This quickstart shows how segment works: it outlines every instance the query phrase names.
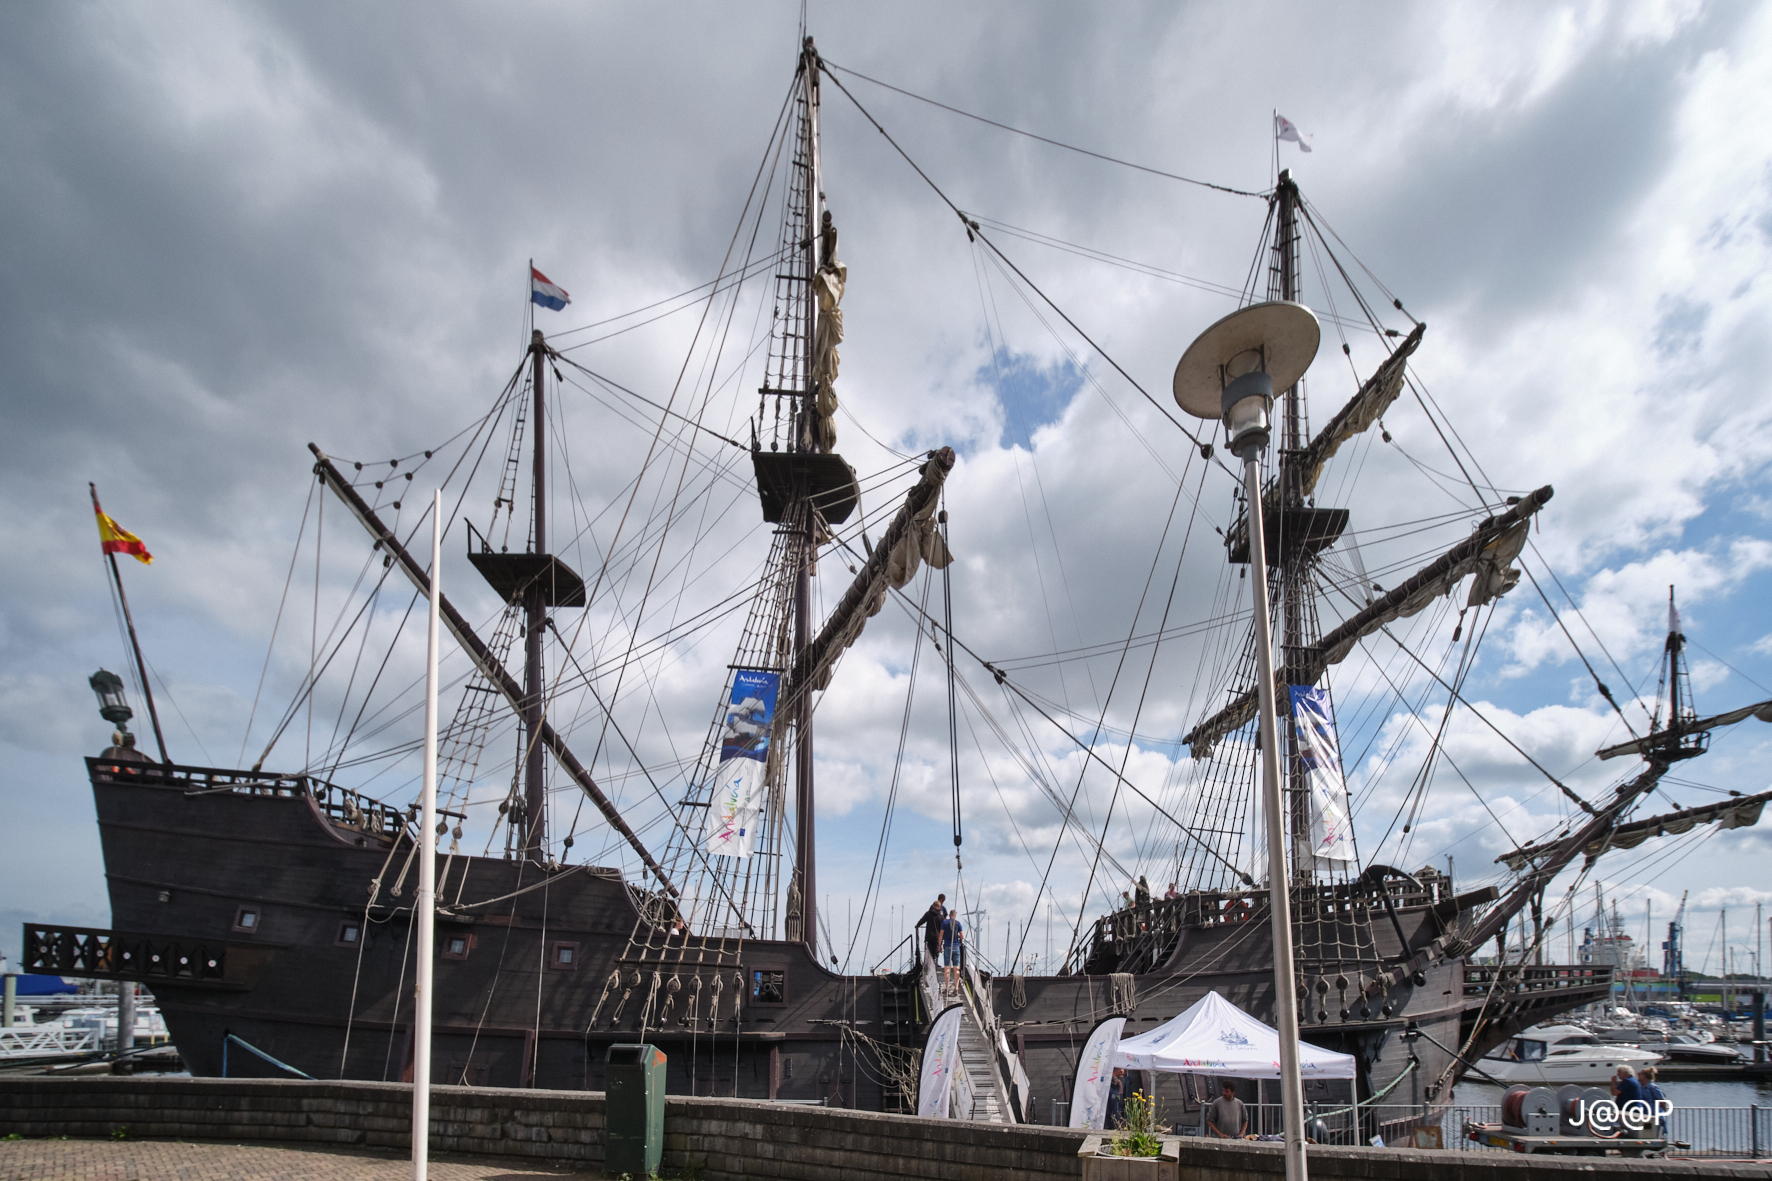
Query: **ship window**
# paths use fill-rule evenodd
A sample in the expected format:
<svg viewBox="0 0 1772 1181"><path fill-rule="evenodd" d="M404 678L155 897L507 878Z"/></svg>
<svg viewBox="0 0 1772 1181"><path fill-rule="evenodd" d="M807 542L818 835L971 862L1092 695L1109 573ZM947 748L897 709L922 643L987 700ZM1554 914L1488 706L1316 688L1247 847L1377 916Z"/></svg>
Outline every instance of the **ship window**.
<svg viewBox="0 0 1772 1181"><path fill-rule="evenodd" d="M472 934L465 932L446 932L442 934L440 943L441 949L441 958L448 960L465 960L471 951L474 941Z"/></svg>
<svg viewBox="0 0 1772 1181"><path fill-rule="evenodd" d="M260 912L257 907L249 906L243 906L238 909L233 925L233 930L237 932L254 933L259 929Z"/></svg>
<svg viewBox="0 0 1772 1181"><path fill-rule="evenodd" d="M354 921L347 921L341 924L336 943L341 946L353 947L358 946L361 938L361 925Z"/></svg>
<svg viewBox="0 0 1772 1181"><path fill-rule="evenodd" d="M1533 1040L1521 1039L1518 1043L1518 1054L1521 1061L1529 1062L1542 1060L1546 1055L1547 1046L1545 1042Z"/></svg>
<svg viewBox="0 0 1772 1181"><path fill-rule="evenodd" d="M575 970L578 965L577 956L579 945L574 942L557 942L553 944L550 963L553 968L561 970Z"/></svg>
<svg viewBox="0 0 1772 1181"><path fill-rule="evenodd" d="M753 1002L763 1004L785 1004L785 972L777 970L753 970L752 977L751 998Z"/></svg>

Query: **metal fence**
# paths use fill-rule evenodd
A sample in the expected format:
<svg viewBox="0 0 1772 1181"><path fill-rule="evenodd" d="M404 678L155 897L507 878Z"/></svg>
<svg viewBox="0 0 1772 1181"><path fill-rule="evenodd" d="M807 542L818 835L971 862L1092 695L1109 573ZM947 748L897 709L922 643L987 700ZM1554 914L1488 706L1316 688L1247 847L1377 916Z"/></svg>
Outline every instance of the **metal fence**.
<svg viewBox="0 0 1772 1181"><path fill-rule="evenodd" d="M1317 1105L1306 1108L1307 1134L1318 1143L1346 1146L1370 1145L1376 1136L1388 1147L1434 1146L1475 1151L1505 1151L1462 1139L1465 1123L1500 1123L1501 1109L1496 1105L1457 1105L1436 1110L1410 1105L1360 1105L1357 1116L1343 1105ZM1667 1117L1665 1134L1671 1140L1686 1147L1671 1150L1679 1156L1737 1159L1772 1159L1772 1105L1741 1107L1675 1107ZM1246 1104L1250 1135L1280 1137L1283 1110L1278 1103ZM1187 1135L1207 1135L1204 1109L1174 1118L1177 1131Z"/></svg>

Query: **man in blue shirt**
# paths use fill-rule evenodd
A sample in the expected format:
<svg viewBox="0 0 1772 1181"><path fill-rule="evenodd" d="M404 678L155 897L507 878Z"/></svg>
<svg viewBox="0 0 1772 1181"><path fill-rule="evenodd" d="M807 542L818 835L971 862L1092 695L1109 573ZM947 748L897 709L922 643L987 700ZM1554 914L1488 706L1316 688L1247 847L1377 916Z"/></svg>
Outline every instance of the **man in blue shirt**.
<svg viewBox="0 0 1772 1181"><path fill-rule="evenodd" d="M942 937L942 963L944 967L944 991L958 995L960 983L960 971L963 953L963 925L956 910L950 910L941 925Z"/></svg>
<svg viewBox="0 0 1772 1181"><path fill-rule="evenodd" d="M1632 1068L1626 1065L1620 1065L1612 1082L1611 1090L1619 1108L1619 1124L1622 1136L1629 1138L1643 1136L1654 1120L1645 1118L1645 1113L1649 1110L1642 1087L1634 1075Z"/></svg>

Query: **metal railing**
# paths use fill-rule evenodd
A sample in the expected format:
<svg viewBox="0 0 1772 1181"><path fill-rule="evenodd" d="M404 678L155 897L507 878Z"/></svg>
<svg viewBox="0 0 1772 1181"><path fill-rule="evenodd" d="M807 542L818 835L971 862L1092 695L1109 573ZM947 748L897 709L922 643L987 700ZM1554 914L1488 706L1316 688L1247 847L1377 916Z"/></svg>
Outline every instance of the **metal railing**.
<svg viewBox="0 0 1772 1181"><path fill-rule="evenodd" d="M102 1050L103 1030L96 1028L75 1028L64 1025L47 1025L0 1029L0 1062L93 1053Z"/></svg>
<svg viewBox="0 0 1772 1181"><path fill-rule="evenodd" d="M1419 1105L1360 1105L1357 1118L1345 1105L1306 1105L1307 1135L1319 1143L1343 1146L1370 1146L1373 1137L1380 1137L1388 1148L1416 1146L1418 1129L1428 1132L1423 1138L1432 1141L1436 1129L1441 1147L1469 1151L1507 1151L1463 1139L1465 1123L1500 1124L1501 1108L1496 1105L1456 1105L1438 1110ZM1682 1147L1670 1148L1670 1155L1714 1159L1772 1159L1772 1106L1753 1105L1746 1107L1674 1107L1665 1121L1664 1136ZM1250 1135L1279 1137L1282 1129L1282 1105L1245 1103ZM1171 1121L1182 1134L1206 1136L1205 1109L1173 1117ZM1596 1146L1605 1146L1605 1137L1595 1137Z"/></svg>

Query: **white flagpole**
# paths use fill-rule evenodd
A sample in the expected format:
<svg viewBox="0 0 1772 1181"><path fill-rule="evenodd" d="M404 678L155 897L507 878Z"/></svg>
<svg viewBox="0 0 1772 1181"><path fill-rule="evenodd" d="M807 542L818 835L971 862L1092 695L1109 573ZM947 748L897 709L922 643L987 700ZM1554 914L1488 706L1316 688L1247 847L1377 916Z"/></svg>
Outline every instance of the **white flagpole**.
<svg viewBox="0 0 1772 1181"><path fill-rule="evenodd" d="M420 856L415 919L418 925L414 1041L411 1151L414 1181L427 1181L431 1070L432 984L435 902L436 801L441 525L441 490L434 492L428 619L428 634L422 784L422 810L419 824Z"/></svg>

